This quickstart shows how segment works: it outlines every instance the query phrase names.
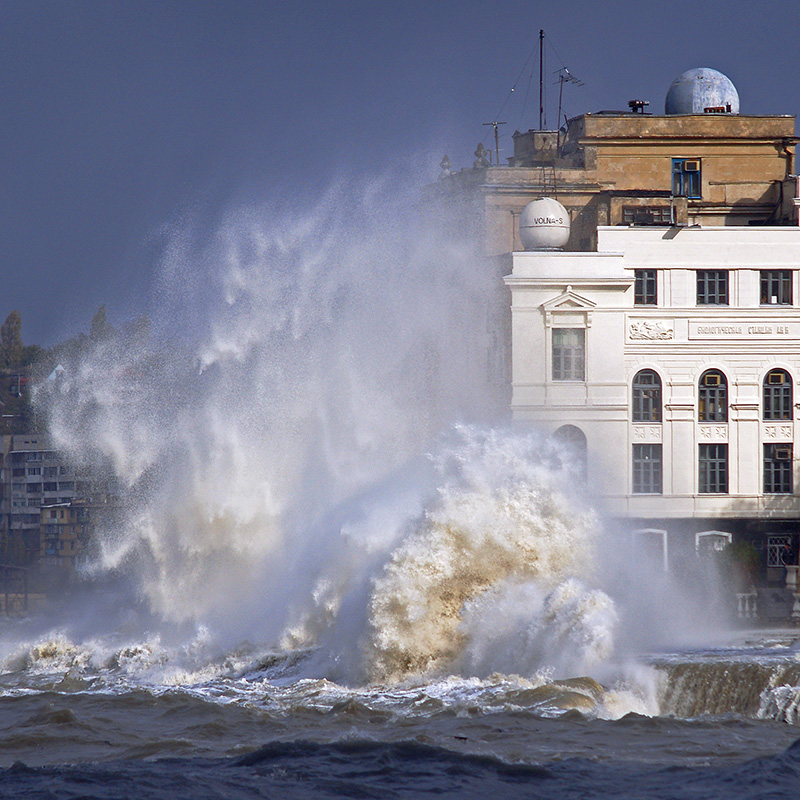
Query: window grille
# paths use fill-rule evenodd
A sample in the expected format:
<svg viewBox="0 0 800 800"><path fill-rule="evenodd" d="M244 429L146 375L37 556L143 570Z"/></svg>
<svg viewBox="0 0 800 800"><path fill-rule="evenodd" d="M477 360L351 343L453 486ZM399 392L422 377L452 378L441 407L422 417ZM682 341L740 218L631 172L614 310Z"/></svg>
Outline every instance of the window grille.
<svg viewBox="0 0 800 800"><path fill-rule="evenodd" d="M785 566L786 562L785 558L790 556L791 548L791 537L787 535L774 535L768 537L767 544L767 567L781 567Z"/></svg>
<svg viewBox="0 0 800 800"><path fill-rule="evenodd" d="M728 493L728 444L700 444L699 449L699 485L698 489L700 493Z"/></svg>
<svg viewBox="0 0 800 800"><path fill-rule="evenodd" d="M631 225L668 226L672 224L672 215L670 206L629 206L623 208L622 215L622 224Z"/></svg>
<svg viewBox="0 0 800 800"><path fill-rule="evenodd" d="M775 420L791 420L793 415L793 392L791 376L783 369L773 369L765 376L763 384L763 417L764 421Z"/></svg>
<svg viewBox="0 0 800 800"><path fill-rule="evenodd" d="M552 373L554 381L583 381L585 374L585 330L580 328L555 328L552 332Z"/></svg>
<svg viewBox="0 0 800 800"><path fill-rule="evenodd" d="M791 494L793 490L793 451L792 444L782 444L772 443L764 445L764 475L763 482L765 494Z"/></svg>
<svg viewBox="0 0 800 800"><path fill-rule="evenodd" d="M661 380L656 372L648 369L639 371L634 377L632 387L633 422L660 422L662 418L661 409Z"/></svg>
<svg viewBox="0 0 800 800"><path fill-rule="evenodd" d="M634 271L635 276L634 291L634 305L657 305L657 270L652 270L638 269Z"/></svg>
<svg viewBox="0 0 800 800"><path fill-rule="evenodd" d="M662 494L662 444L634 444L632 457L633 469L633 494Z"/></svg>
<svg viewBox="0 0 800 800"><path fill-rule="evenodd" d="M729 301L728 296L728 270L697 270L696 274L697 280L697 305L728 305Z"/></svg>
<svg viewBox="0 0 800 800"><path fill-rule="evenodd" d="M727 381L723 373L717 370L709 370L702 375L699 382L698 399L698 420L702 422L722 422L727 421Z"/></svg>
<svg viewBox="0 0 800 800"><path fill-rule="evenodd" d="M761 270L760 275L760 305L792 305L792 270Z"/></svg>

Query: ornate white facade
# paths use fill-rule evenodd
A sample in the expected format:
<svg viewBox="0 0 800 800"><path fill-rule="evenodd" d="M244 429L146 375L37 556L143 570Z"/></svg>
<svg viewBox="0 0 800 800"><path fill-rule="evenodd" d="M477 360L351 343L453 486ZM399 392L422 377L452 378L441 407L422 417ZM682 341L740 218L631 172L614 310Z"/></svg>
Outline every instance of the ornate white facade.
<svg viewBox="0 0 800 800"><path fill-rule="evenodd" d="M800 478L797 473L800 360L800 227L599 227L597 252L514 252L512 273L505 279L512 296L512 407L514 419L534 421L554 434L559 430L580 447L584 439L590 487L606 504L610 514L669 529L668 520L696 520L695 529L735 530L734 521L776 521L800 520Z"/></svg>

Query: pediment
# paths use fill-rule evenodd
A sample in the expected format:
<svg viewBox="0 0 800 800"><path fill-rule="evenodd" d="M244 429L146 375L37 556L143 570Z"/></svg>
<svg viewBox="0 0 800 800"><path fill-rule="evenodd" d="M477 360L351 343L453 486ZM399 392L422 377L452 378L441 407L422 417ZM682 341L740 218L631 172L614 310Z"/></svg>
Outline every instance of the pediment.
<svg viewBox="0 0 800 800"><path fill-rule="evenodd" d="M594 302L574 292L569 286L563 293L542 303L542 309L547 312L562 311L591 311L598 305Z"/></svg>

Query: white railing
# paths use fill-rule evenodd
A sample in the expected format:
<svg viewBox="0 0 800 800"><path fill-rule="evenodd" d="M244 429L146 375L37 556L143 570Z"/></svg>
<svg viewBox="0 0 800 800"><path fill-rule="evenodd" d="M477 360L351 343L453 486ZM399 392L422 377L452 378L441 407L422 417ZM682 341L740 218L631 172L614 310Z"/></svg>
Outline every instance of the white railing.
<svg viewBox="0 0 800 800"><path fill-rule="evenodd" d="M741 618L753 619L757 617L757 592L750 592L746 593L736 593L738 608L738 617Z"/></svg>

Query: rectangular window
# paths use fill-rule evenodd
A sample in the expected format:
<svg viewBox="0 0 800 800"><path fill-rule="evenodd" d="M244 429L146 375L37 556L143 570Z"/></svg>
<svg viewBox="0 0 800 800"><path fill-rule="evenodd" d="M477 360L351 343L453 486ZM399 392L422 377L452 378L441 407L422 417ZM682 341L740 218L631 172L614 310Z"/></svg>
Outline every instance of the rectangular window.
<svg viewBox="0 0 800 800"><path fill-rule="evenodd" d="M728 493L728 444L700 444L699 449L699 493Z"/></svg>
<svg viewBox="0 0 800 800"><path fill-rule="evenodd" d="M657 287L656 283L657 271L650 269L636 269L634 272L635 276L634 291L634 305L657 305Z"/></svg>
<svg viewBox="0 0 800 800"><path fill-rule="evenodd" d="M676 196L684 196L691 199L701 199L701 164L700 159L672 158L672 193Z"/></svg>
<svg viewBox="0 0 800 800"><path fill-rule="evenodd" d="M585 330L580 328L555 328L552 332L552 373L554 381L583 381L585 374Z"/></svg>
<svg viewBox="0 0 800 800"><path fill-rule="evenodd" d="M662 494L662 444L633 444L633 494Z"/></svg>
<svg viewBox="0 0 800 800"><path fill-rule="evenodd" d="M767 567L774 568L782 567L792 560L788 557L791 555L791 537L787 535L774 535L768 537L767 548Z"/></svg>
<svg viewBox="0 0 800 800"><path fill-rule="evenodd" d="M792 305L792 270L760 270L760 305Z"/></svg>
<svg viewBox="0 0 800 800"><path fill-rule="evenodd" d="M30 467L28 468L27 469L27 475L32 476L42 475L41 474L41 467Z"/></svg>
<svg viewBox="0 0 800 800"><path fill-rule="evenodd" d="M764 494L791 494L793 490L793 449L792 444L764 444Z"/></svg>
<svg viewBox="0 0 800 800"><path fill-rule="evenodd" d="M697 270L697 305L728 305L728 270Z"/></svg>
<svg viewBox="0 0 800 800"><path fill-rule="evenodd" d="M641 226L670 226L672 223L671 207L667 206L631 206L623 208L622 217L623 224Z"/></svg>

